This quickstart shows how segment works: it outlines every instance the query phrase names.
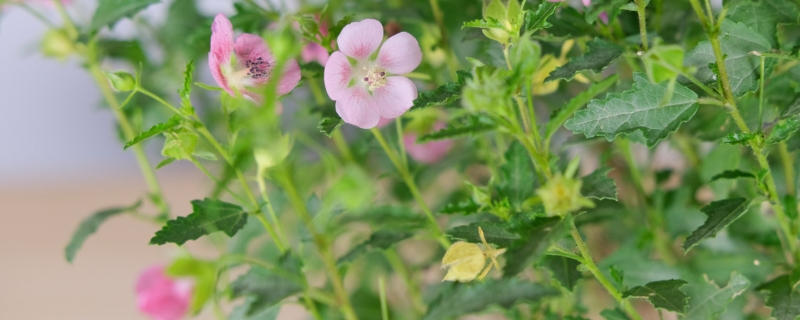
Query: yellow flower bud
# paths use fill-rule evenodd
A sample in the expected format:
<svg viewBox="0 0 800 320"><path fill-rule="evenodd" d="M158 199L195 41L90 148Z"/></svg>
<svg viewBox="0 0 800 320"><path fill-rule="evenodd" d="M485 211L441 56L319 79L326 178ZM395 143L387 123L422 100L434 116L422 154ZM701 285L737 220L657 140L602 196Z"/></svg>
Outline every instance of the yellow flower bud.
<svg viewBox="0 0 800 320"><path fill-rule="evenodd" d="M486 249L482 249L479 245L462 241L452 244L445 254L442 261L442 268L449 268L448 272L445 276L442 281L453 281L468 282L473 280L477 277L479 281L484 278L488 273L493 265L499 268L499 265L495 258L506 251L503 249L495 249L486 242L482 229L479 226L479 235ZM484 270L484 266L487 258L491 258L492 262Z"/></svg>

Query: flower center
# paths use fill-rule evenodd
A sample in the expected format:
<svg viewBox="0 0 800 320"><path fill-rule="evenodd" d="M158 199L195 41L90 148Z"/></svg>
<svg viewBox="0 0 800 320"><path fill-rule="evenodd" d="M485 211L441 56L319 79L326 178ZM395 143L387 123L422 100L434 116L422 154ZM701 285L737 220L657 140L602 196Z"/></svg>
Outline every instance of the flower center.
<svg viewBox="0 0 800 320"><path fill-rule="evenodd" d="M245 66L248 71L246 75L254 79L261 79L266 78L270 73L270 69L271 65L268 61L264 61L262 57L258 57L255 59L246 60Z"/></svg>
<svg viewBox="0 0 800 320"><path fill-rule="evenodd" d="M386 85L387 84L386 75L385 69L377 67L370 68L364 67L365 72L366 70L366 75L362 80L367 84L370 91L373 91Z"/></svg>

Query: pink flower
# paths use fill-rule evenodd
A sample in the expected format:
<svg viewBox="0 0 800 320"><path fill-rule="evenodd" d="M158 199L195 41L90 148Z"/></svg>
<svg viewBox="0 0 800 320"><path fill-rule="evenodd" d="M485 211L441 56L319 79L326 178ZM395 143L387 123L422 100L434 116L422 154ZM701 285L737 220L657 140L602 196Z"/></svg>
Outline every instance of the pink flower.
<svg viewBox="0 0 800 320"><path fill-rule="evenodd" d="M212 25L211 48L209 55L209 65L212 75L218 84L232 96L236 96L236 91L257 103L261 101L261 96L249 90L249 88L257 87L267 83L272 73L276 63L269 49L262 38L255 35L244 33L238 36L234 42L232 23L221 13L216 16ZM285 72L282 75L277 87L277 95L283 95L291 91L299 82L301 75L299 66L295 60L288 60Z"/></svg>
<svg viewBox="0 0 800 320"><path fill-rule="evenodd" d="M334 52L330 57L324 71L324 81L327 92L331 99L336 101L336 110L340 117L347 123L366 129L375 127L381 118L395 118L406 112L412 105L417 96L417 88L408 78L396 75L412 72L421 62L422 54L417 40L411 35L405 32L398 33L387 40L381 45L383 38L383 26L375 19L366 19L359 22L352 23L344 27L337 40L340 51ZM355 60L355 64L351 64L349 59Z"/></svg>
<svg viewBox="0 0 800 320"><path fill-rule="evenodd" d="M329 54L327 50L321 44L314 42L309 42L302 50L301 57L305 63L306 62L316 61L325 67L327 61L329 58ZM318 15L317 18L319 21L319 31L322 36L327 36L329 32L328 31L328 24L326 20L319 20Z"/></svg>
<svg viewBox="0 0 800 320"><path fill-rule="evenodd" d="M419 144L416 143L417 135L413 133L406 133L403 137L403 142L407 152L411 157L418 162L428 164L434 163L442 159L451 149L453 141L451 140L440 140ZM432 131L442 130L447 125L442 121L438 121L434 126Z"/></svg>
<svg viewBox="0 0 800 320"><path fill-rule="evenodd" d="M173 280L167 277L163 266L152 266L147 269L140 275L135 288L137 299L138 307L142 312L147 314L156 320L178 320L183 318L187 312L191 299L192 283L184 280Z"/></svg>

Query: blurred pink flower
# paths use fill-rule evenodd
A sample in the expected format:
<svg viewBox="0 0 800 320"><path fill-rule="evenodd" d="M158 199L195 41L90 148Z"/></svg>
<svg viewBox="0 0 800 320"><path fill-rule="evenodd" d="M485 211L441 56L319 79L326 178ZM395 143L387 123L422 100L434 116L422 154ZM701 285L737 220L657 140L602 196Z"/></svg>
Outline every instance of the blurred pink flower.
<svg viewBox="0 0 800 320"><path fill-rule="evenodd" d="M151 266L140 275L135 288L138 307L142 312L147 314L156 320L178 320L183 318L186 314L190 303L192 290L192 283L185 280L174 280L167 277L163 266Z"/></svg>
<svg viewBox="0 0 800 320"><path fill-rule="evenodd" d="M327 92L331 99L336 101L336 110L340 117L347 123L366 129L375 127L382 118L395 118L406 112L412 105L417 96L417 90L413 82L407 78L397 75L411 72L421 63L422 55L419 44L413 36L405 32L398 33L387 40L381 45L383 38L383 27L379 21L372 19L366 19L359 22L354 22L344 27L337 40L340 51L334 52L330 57L324 71L324 81ZM369 59L380 48L375 59ZM349 58L355 59L355 66L350 63Z"/></svg>
<svg viewBox="0 0 800 320"><path fill-rule="evenodd" d="M324 67L329 57L329 53L323 46L318 43L314 42L309 42L302 50L301 57L304 62L308 62L315 61L319 63ZM327 36L329 32L328 31L328 24L326 20L319 20L318 16L317 18L319 21L319 31L322 36Z"/></svg>
<svg viewBox="0 0 800 320"><path fill-rule="evenodd" d="M376 127L379 128L379 129L384 127L393 122L394 122L394 119L390 118L388 118L380 117L380 118Z"/></svg>
<svg viewBox="0 0 800 320"><path fill-rule="evenodd" d="M417 135L409 132L403 135L403 142L407 152L411 158L421 163L429 164L437 162L443 158L451 149L453 142L452 140L440 140L419 144L416 143ZM438 121L434 126L432 131L437 131L446 127L446 123L442 121Z"/></svg>
<svg viewBox="0 0 800 320"><path fill-rule="evenodd" d="M272 73L276 63L269 49L262 38L255 35L244 33L238 36L234 42L232 23L221 13L216 16L212 25L211 48L209 55L209 65L212 75L218 84L232 96L236 95L235 90L239 92L246 97L257 103L261 101L261 96L247 89L266 84ZM285 72L282 75L277 87L277 95L284 95L291 91L299 82L301 75L299 66L295 60L288 60Z"/></svg>

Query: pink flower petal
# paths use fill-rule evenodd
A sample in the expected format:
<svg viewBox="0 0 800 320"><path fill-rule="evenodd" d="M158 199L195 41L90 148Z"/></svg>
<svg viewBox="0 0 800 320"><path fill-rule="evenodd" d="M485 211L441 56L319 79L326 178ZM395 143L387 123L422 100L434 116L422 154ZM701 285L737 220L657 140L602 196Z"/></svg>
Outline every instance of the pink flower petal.
<svg viewBox="0 0 800 320"><path fill-rule="evenodd" d="M407 152L411 158L421 163L429 164L434 163L440 160L452 149L453 140L441 140L418 144L416 143L417 135L412 133L406 133L403 138L403 142ZM445 122L439 121L434 127L432 131L440 130L446 126Z"/></svg>
<svg viewBox="0 0 800 320"><path fill-rule="evenodd" d="M304 62L308 62L315 61L324 66L329 58L329 54L327 50L323 46L319 44L314 42L309 42L303 49L301 53L301 57Z"/></svg>
<svg viewBox="0 0 800 320"><path fill-rule="evenodd" d="M187 312L191 298L192 286L191 282L171 279L166 276L163 266L155 266L149 268L141 274L136 286L137 303L140 310L157 320L178 320L183 318Z"/></svg>
<svg viewBox="0 0 800 320"><path fill-rule="evenodd" d="M376 127L379 128L379 129L384 127L393 122L394 122L394 119L392 118L388 118L380 117L380 119Z"/></svg>
<svg viewBox="0 0 800 320"><path fill-rule="evenodd" d="M330 57L324 69L324 82L327 93L332 100L337 100L346 94L352 75L352 67L347 57L342 52L336 51Z"/></svg>
<svg viewBox="0 0 800 320"><path fill-rule="evenodd" d="M609 22L609 17L607 12L603 11L598 16L598 17L604 24L608 24Z"/></svg>
<svg viewBox="0 0 800 320"><path fill-rule="evenodd" d="M399 76L387 77L387 84L373 91L372 94L381 116L387 118L396 118L406 112L413 104L413 100L417 98L417 90L415 85L408 78Z"/></svg>
<svg viewBox="0 0 800 320"><path fill-rule="evenodd" d="M265 68L269 71L274 67L275 63L274 59L265 42L264 39L256 35L244 33L237 37L234 46L234 50L240 67L244 67L247 61L253 62L260 58L266 62ZM261 77L263 78L253 79L253 84L262 84L267 82L268 77Z"/></svg>
<svg viewBox="0 0 800 320"><path fill-rule="evenodd" d="M285 63L286 65L285 71L281 74L281 78L278 84L277 89L277 95L284 95L288 93L294 89L300 81L301 77L301 71L299 65L293 58Z"/></svg>
<svg viewBox="0 0 800 320"><path fill-rule="evenodd" d="M379 21L372 19L366 19L359 22L353 22L344 27L338 37L337 42L340 50L347 56L361 60L366 58L376 51L380 45L383 39L383 26Z"/></svg>
<svg viewBox="0 0 800 320"><path fill-rule="evenodd" d="M221 13L216 16L211 28L212 32L209 56L209 67L213 77L218 84L230 94L234 95L222 71L222 66L229 64L234 45L233 34L233 28L230 21Z"/></svg>
<svg viewBox="0 0 800 320"><path fill-rule="evenodd" d="M422 59L422 53L418 41L410 34L406 32L401 32L388 39L382 46L377 57L377 65L394 74L403 74L411 72L418 67Z"/></svg>
<svg viewBox="0 0 800 320"><path fill-rule="evenodd" d="M378 124L380 117L380 113L378 109L375 105L375 101L369 94L365 88L357 86L349 89L340 99L336 101L336 110L339 115L345 122L364 129L369 129L374 127Z"/></svg>
<svg viewBox="0 0 800 320"><path fill-rule="evenodd" d="M583 5L587 7L591 5L591 0L582 0Z"/></svg>

